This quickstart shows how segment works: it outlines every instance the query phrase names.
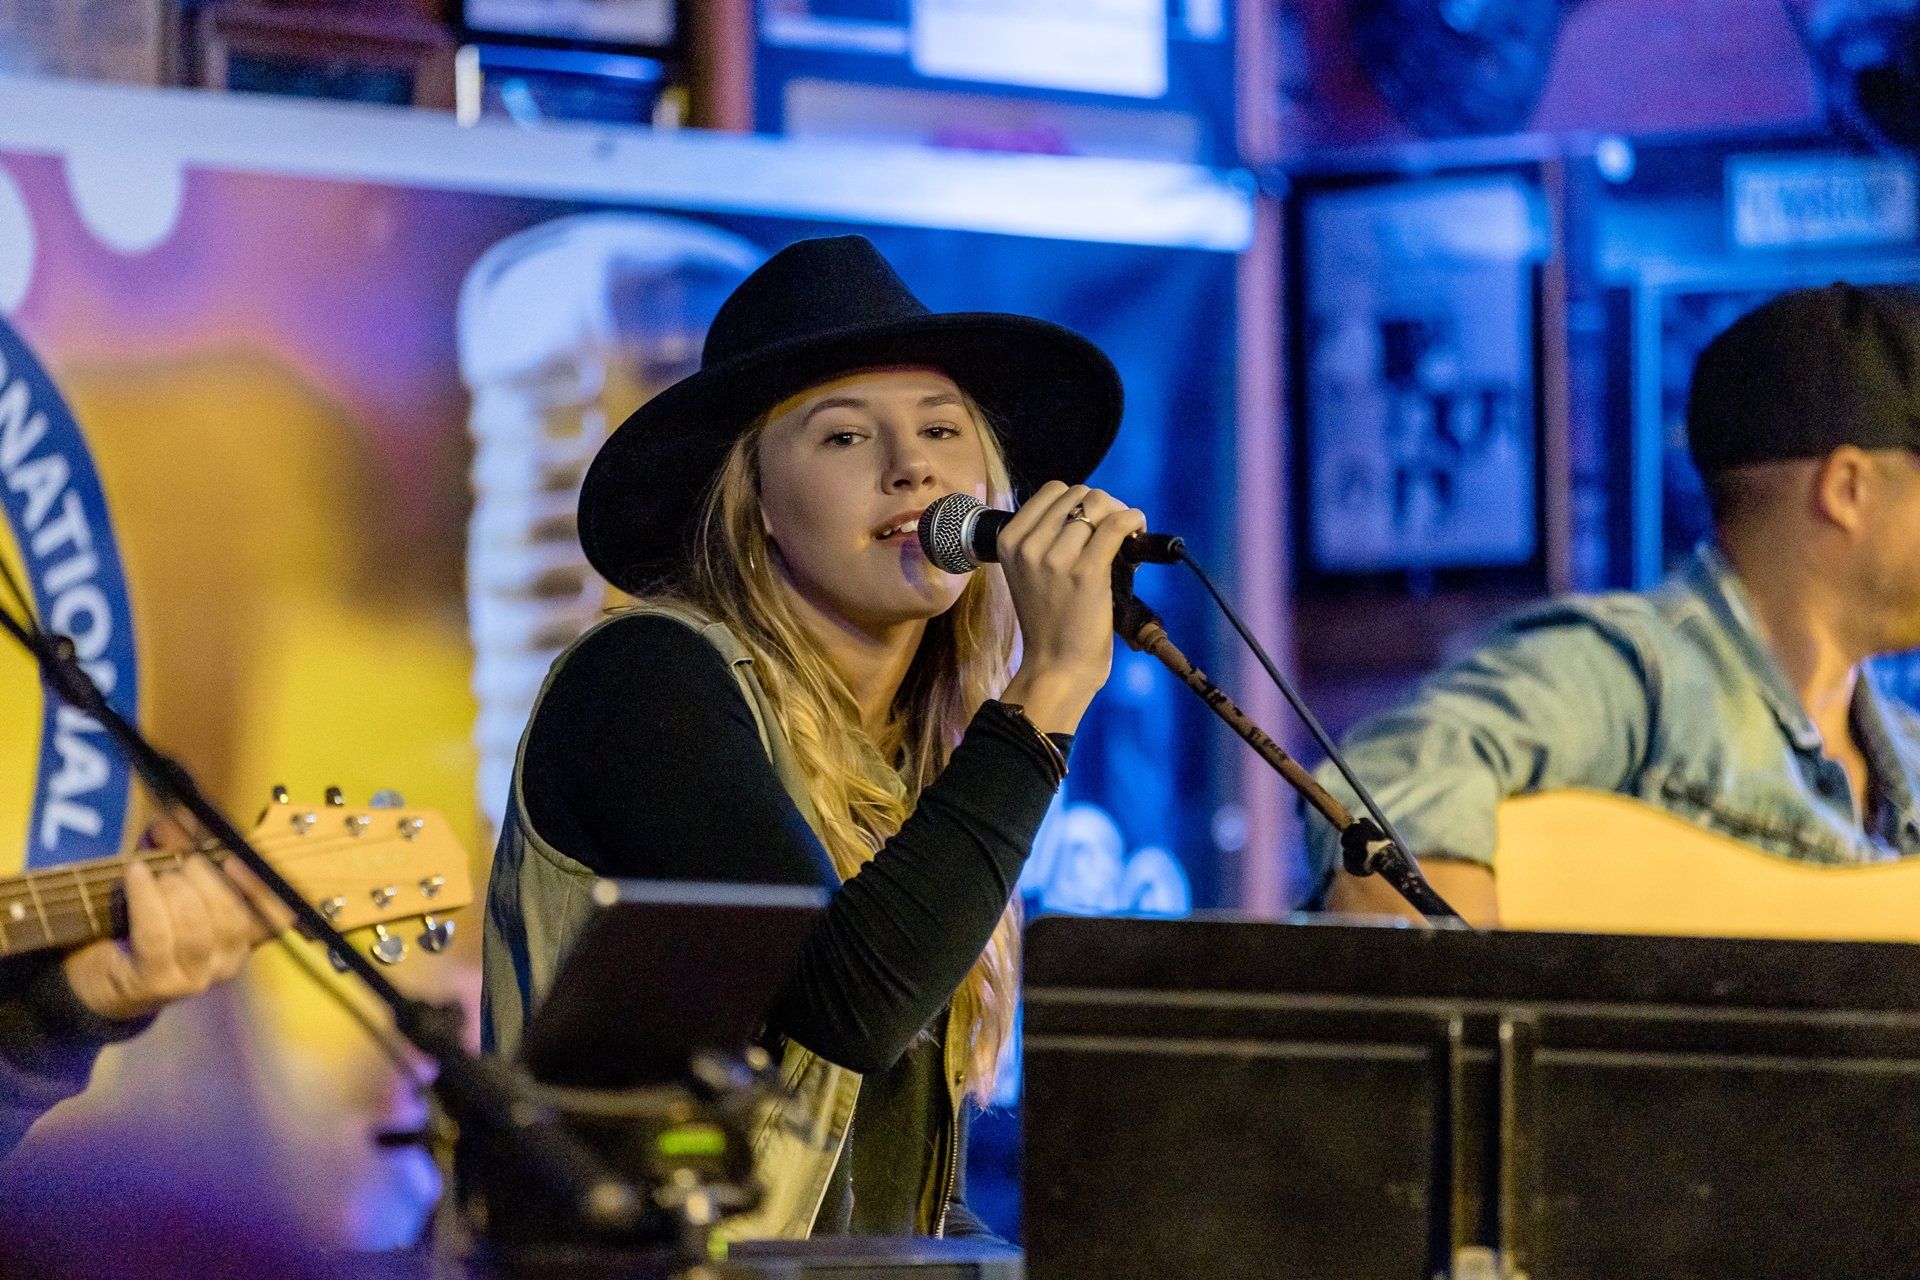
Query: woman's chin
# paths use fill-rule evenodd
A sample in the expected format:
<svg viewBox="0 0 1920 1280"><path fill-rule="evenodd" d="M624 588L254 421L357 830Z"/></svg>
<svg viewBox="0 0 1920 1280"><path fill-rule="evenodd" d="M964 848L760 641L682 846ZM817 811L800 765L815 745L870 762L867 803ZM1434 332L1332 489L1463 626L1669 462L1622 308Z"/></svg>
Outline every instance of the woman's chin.
<svg viewBox="0 0 1920 1280"><path fill-rule="evenodd" d="M889 603L889 610L903 622L926 621L939 616L951 609L958 601L960 593L955 590L914 590Z"/></svg>
<svg viewBox="0 0 1920 1280"><path fill-rule="evenodd" d="M927 622L947 612L958 602L960 592L953 590L922 590L918 588L893 595L874 612L885 617L890 622L900 625Z"/></svg>
<svg viewBox="0 0 1920 1280"><path fill-rule="evenodd" d="M953 607L963 593L968 580L965 576L948 574L934 567L922 557L903 557L900 599L902 606L912 610L912 616L923 618L938 616Z"/></svg>

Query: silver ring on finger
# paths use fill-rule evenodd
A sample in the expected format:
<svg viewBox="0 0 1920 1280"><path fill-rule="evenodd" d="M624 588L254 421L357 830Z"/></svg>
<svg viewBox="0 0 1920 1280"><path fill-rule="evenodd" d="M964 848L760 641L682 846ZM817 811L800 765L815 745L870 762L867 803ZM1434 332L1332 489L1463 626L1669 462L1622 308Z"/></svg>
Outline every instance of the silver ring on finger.
<svg viewBox="0 0 1920 1280"><path fill-rule="evenodd" d="M1083 505L1075 505L1066 515L1065 519L1067 523L1079 522L1086 525L1090 528L1094 527L1091 519L1087 516Z"/></svg>

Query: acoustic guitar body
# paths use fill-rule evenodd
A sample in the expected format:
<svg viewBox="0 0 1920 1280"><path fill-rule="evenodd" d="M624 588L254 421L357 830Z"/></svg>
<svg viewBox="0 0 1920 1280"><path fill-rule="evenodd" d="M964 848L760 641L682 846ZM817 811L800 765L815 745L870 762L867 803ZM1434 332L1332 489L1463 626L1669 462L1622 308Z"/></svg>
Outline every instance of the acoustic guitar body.
<svg viewBox="0 0 1920 1280"><path fill-rule="evenodd" d="M1920 942L1920 859L1854 866L1811 864L1774 855L1694 825L1663 810L1623 796L1568 789L1510 800L1499 808L1495 868L1497 901L1502 927L1558 931Z"/></svg>

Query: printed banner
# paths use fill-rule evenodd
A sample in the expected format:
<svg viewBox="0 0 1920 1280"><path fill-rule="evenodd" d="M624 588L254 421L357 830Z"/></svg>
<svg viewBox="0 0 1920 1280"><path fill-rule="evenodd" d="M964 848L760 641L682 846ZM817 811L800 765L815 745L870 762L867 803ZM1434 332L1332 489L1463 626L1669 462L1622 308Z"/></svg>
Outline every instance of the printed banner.
<svg viewBox="0 0 1920 1280"><path fill-rule="evenodd" d="M117 713L133 716L138 705L138 676L127 587L100 482L84 437L54 384L20 336L0 319L0 510L8 537L0 540L8 580L4 597L13 609L30 602L34 619L48 632L72 639L74 655ZM31 782L31 794L13 796L9 807L24 820L24 830L0 832L1 848L24 848L26 866L40 867L118 853L122 846L131 770L92 717L45 698L35 735L30 716L9 717L12 735L0 736L0 784ZM40 682L32 665L15 663L11 683L25 686L0 706L31 707Z"/></svg>

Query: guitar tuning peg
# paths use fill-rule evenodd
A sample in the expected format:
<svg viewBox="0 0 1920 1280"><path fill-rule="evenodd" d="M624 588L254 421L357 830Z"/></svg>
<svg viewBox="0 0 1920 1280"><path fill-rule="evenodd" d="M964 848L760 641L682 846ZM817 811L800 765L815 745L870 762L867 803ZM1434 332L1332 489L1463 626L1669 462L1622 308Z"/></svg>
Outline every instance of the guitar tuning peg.
<svg viewBox="0 0 1920 1280"><path fill-rule="evenodd" d="M344 795L342 789L336 786L330 786L325 789L324 795L325 805L332 807L341 807L345 805Z"/></svg>
<svg viewBox="0 0 1920 1280"><path fill-rule="evenodd" d="M345 973L349 971L349 964L337 950L329 949L326 954L336 972Z"/></svg>
<svg viewBox="0 0 1920 1280"><path fill-rule="evenodd" d="M429 913L422 918L424 928L417 940L422 948L430 953L437 954L444 951L450 944L455 930L455 921L439 919Z"/></svg>
<svg viewBox="0 0 1920 1280"><path fill-rule="evenodd" d="M290 803L290 792L284 784L275 784L271 789L270 794L273 804L285 805Z"/></svg>
<svg viewBox="0 0 1920 1280"><path fill-rule="evenodd" d="M382 789L374 793L368 803L368 808L379 809L399 809L405 807L405 799L401 793L392 789Z"/></svg>
<svg viewBox="0 0 1920 1280"><path fill-rule="evenodd" d="M374 958L387 965L397 964L403 959L408 945L404 939L392 934L385 925L374 925L375 941L369 949Z"/></svg>

